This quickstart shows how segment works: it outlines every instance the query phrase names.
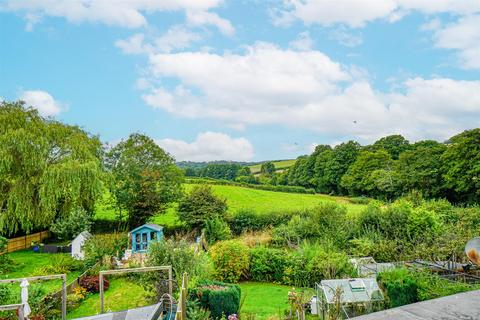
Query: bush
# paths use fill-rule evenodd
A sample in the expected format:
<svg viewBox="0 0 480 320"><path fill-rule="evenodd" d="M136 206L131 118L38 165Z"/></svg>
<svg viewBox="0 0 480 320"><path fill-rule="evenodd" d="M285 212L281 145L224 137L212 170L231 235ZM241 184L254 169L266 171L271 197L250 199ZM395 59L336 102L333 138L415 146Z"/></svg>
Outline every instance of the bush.
<svg viewBox="0 0 480 320"><path fill-rule="evenodd" d="M87 213L83 208L78 208L71 211L67 216L57 219L54 224L51 225L50 230L58 239L67 240L71 240L79 234L84 231L90 231L92 225L92 221L91 214Z"/></svg>
<svg viewBox="0 0 480 320"><path fill-rule="evenodd" d="M94 293L98 293L100 289L100 282L99 277L100 276L97 275L93 276L86 276L80 279L79 285L87 290L87 292ZM104 288L105 292L109 287L109 282L104 276L103 280Z"/></svg>
<svg viewBox="0 0 480 320"><path fill-rule="evenodd" d="M284 270L289 264L288 252L286 250L263 247L257 247L250 251L251 258L250 265L250 274L252 279L256 281L281 283L283 280Z"/></svg>
<svg viewBox="0 0 480 320"><path fill-rule="evenodd" d="M234 283L239 281L242 277L245 278L249 269L249 250L247 246L235 240L230 240L226 241L220 241L210 248L210 255L214 264L215 268L216 277L220 280Z"/></svg>
<svg viewBox="0 0 480 320"><path fill-rule="evenodd" d="M379 283L384 289L390 302L390 306L395 307L410 303L432 299L455 294L475 289L478 289L478 285L470 285L465 283L449 281L426 271L411 269L400 268L387 271L380 273L378 277Z"/></svg>
<svg viewBox="0 0 480 320"><path fill-rule="evenodd" d="M228 221L230 228L234 234L238 235L246 231L257 231L266 229L266 228L278 226L289 221L291 219L292 213L288 212L272 212L263 214L259 214L251 210L243 209L234 214Z"/></svg>
<svg viewBox="0 0 480 320"><path fill-rule="evenodd" d="M223 220L217 217L213 217L215 218L210 219L205 222L205 237L208 243L212 244L217 241L226 240L231 239L231 231L229 225Z"/></svg>
<svg viewBox="0 0 480 320"><path fill-rule="evenodd" d="M59 274L68 273L74 271L83 270L84 266L83 262L76 260L69 256L61 254L57 254L56 259L53 259L50 265L46 265L42 267L35 269L35 274L40 275Z"/></svg>
<svg viewBox="0 0 480 320"><path fill-rule="evenodd" d="M194 187L189 194L188 194L181 199L178 206L178 212L180 220L184 222L188 226L193 229L203 227L206 220L218 217L219 218L224 218L227 210L226 199L221 199L215 196L210 186L206 185L200 185Z"/></svg>
<svg viewBox="0 0 480 320"><path fill-rule="evenodd" d="M239 310L240 306L241 290L238 285L230 284L214 281L201 281L191 292L191 298L199 301L202 306L208 308L210 311L213 319L220 319L223 317L227 317L232 314L236 314Z"/></svg>
<svg viewBox="0 0 480 320"><path fill-rule="evenodd" d="M200 184L223 185L228 185L237 186L255 189L262 190L280 192L294 193L309 194L315 194L315 190L310 188L306 188L299 186L276 185L272 185L256 184L256 181L251 183L245 183L242 177L241 181L235 182L227 180L216 179L200 178L193 179L186 179L186 183L193 184Z"/></svg>
<svg viewBox="0 0 480 320"><path fill-rule="evenodd" d="M128 239L127 234L123 233L114 233L110 234L102 234L94 235L87 240L84 245L85 258L85 262L87 266L92 266L96 263L101 260L105 257L114 257L121 258L128 244Z"/></svg>

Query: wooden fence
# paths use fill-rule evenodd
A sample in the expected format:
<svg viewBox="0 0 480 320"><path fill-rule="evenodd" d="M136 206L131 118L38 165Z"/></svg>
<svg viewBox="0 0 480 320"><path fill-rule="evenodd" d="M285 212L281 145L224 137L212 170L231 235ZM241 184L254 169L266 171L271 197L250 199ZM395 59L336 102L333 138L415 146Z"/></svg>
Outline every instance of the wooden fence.
<svg viewBox="0 0 480 320"><path fill-rule="evenodd" d="M24 249L31 247L32 242L40 242L50 237L50 232L48 231L44 231L24 236L11 239L8 240L7 248L6 252L12 252Z"/></svg>

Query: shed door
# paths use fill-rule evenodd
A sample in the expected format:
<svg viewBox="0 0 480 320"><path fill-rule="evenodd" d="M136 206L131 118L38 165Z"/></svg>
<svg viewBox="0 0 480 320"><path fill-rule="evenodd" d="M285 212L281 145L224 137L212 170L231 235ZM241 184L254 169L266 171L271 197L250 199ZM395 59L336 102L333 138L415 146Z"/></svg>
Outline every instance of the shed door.
<svg viewBox="0 0 480 320"><path fill-rule="evenodd" d="M141 236L141 241L140 250L147 250L148 246L148 233L142 233Z"/></svg>

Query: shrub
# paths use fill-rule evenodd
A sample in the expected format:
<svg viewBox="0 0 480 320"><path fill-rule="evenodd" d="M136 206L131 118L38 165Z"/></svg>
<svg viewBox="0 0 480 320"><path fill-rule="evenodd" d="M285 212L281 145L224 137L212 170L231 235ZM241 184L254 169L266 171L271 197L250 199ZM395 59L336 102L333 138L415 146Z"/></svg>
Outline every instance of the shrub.
<svg viewBox="0 0 480 320"><path fill-rule="evenodd" d="M238 312L240 307L241 290L238 285L224 283L216 281L201 281L196 285L198 286L191 291L191 298L199 301L202 306L208 308L210 311L213 319L220 319L223 317L227 317Z"/></svg>
<svg viewBox="0 0 480 320"><path fill-rule="evenodd" d="M50 230L58 239L68 240L72 239L85 230L90 231L92 225L92 221L91 214L87 213L83 208L78 208L71 211L67 216L57 219L54 224L51 225Z"/></svg>
<svg viewBox="0 0 480 320"><path fill-rule="evenodd" d="M284 271L289 262L286 250L263 247L257 247L250 251L251 258L250 265L250 274L252 279L256 281L271 282L281 283L283 279Z"/></svg>
<svg viewBox="0 0 480 320"><path fill-rule="evenodd" d="M116 256L114 257L120 258L127 247L128 241L128 236L124 233L114 233L110 234L102 234L94 235L87 240L84 245L85 258L85 262L87 266L92 266L106 256L109 257Z"/></svg>
<svg viewBox="0 0 480 320"><path fill-rule="evenodd" d="M12 291L11 286L5 284L1 284L0 287L0 300L2 304L12 304L17 299L17 295Z"/></svg>
<svg viewBox="0 0 480 320"><path fill-rule="evenodd" d="M205 222L205 237L208 243L212 244L217 241L223 240L227 240L231 238L231 231L229 226L224 220L217 217L213 217L215 218L210 219Z"/></svg>
<svg viewBox="0 0 480 320"><path fill-rule="evenodd" d="M272 212L263 214L259 214L251 210L245 209L240 210L228 220L228 222L233 233L237 235L247 231L257 231L272 227L278 226L289 221L291 219L292 213L288 212Z"/></svg>
<svg viewBox="0 0 480 320"><path fill-rule="evenodd" d="M188 194L181 199L178 206L178 213L181 221L182 221L188 226L193 229L203 227L206 220L217 217L223 218L226 214L227 208L226 199L221 199L215 196L210 186L206 185L193 186L194 187L189 194Z"/></svg>
<svg viewBox="0 0 480 320"><path fill-rule="evenodd" d="M69 256L61 254L57 254L56 259L51 260L51 264L35 269L35 273L38 275L59 274L68 273L72 271L80 270L84 268L84 265L82 261L78 261Z"/></svg>
<svg viewBox="0 0 480 320"><path fill-rule="evenodd" d="M169 239L153 243L149 246L149 258L147 264L152 266L165 265L171 265L176 279L177 283L181 283L183 274L186 271L189 275L190 281L201 278L203 279L208 278L213 274L213 266L208 256L204 252L196 253L194 247L184 240L176 241Z"/></svg>
<svg viewBox="0 0 480 320"><path fill-rule="evenodd" d="M249 249L244 244L234 240L218 241L210 250L210 255L215 267L216 276L220 281L237 282L243 277L245 278L249 269Z"/></svg>
<svg viewBox="0 0 480 320"><path fill-rule="evenodd" d="M470 285L465 283L449 281L426 271L411 269L400 268L387 271L380 273L378 277L379 282L385 291L392 307L399 306L405 304L437 298L471 290L478 288L478 285Z"/></svg>
<svg viewBox="0 0 480 320"><path fill-rule="evenodd" d="M100 282L99 277L100 276L97 275L93 276L86 276L80 279L79 285L87 290L87 292L94 293L98 293L100 289ZM104 276L103 280L104 290L108 290L109 286L109 282Z"/></svg>

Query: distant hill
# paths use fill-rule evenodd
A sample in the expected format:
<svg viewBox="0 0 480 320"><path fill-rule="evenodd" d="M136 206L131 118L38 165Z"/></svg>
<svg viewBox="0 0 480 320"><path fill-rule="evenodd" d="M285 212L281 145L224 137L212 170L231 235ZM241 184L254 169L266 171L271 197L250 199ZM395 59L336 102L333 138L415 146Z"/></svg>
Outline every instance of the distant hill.
<svg viewBox="0 0 480 320"><path fill-rule="evenodd" d="M244 162L232 161L221 160L217 161L201 162L185 161L181 161L176 163L179 168L186 169L188 168L195 169L203 168L210 164L237 164L241 166L250 166L258 164L260 162Z"/></svg>
<svg viewBox="0 0 480 320"><path fill-rule="evenodd" d="M276 171L282 171L294 165L296 161L296 159L288 159L286 160L272 160L273 163L275 167ZM252 173L255 174L259 173L261 168L262 163L267 162L269 161L264 161L262 162L251 165L249 165L250 168Z"/></svg>

